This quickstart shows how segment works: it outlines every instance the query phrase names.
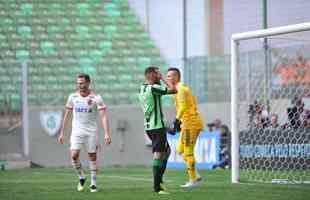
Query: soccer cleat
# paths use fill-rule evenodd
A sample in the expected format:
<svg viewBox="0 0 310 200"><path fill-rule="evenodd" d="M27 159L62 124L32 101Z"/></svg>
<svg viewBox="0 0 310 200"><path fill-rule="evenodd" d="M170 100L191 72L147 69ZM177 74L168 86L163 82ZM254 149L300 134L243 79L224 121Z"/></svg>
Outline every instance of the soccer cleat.
<svg viewBox="0 0 310 200"><path fill-rule="evenodd" d="M93 186L90 186L90 192L97 192L97 187L95 185L91 185Z"/></svg>
<svg viewBox="0 0 310 200"><path fill-rule="evenodd" d="M170 193L166 191L161 190L157 193L161 195L166 195L170 194Z"/></svg>
<svg viewBox="0 0 310 200"><path fill-rule="evenodd" d="M160 187L161 191L167 191L167 188L165 184L164 183L160 183Z"/></svg>
<svg viewBox="0 0 310 200"><path fill-rule="evenodd" d="M84 186L86 179L87 178L83 178L81 179L80 179L77 187L77 191L81 192L84 191Z"/></svg>
<svg viewBox="0 0 310 200"><path fill-rule="evenodd" d="M182 185L179 187L186 188L191 188L196 187L202 183L202 179L200 179L200 181L196 179L196 181L191 181L187 182L183 185Z"/></svg>

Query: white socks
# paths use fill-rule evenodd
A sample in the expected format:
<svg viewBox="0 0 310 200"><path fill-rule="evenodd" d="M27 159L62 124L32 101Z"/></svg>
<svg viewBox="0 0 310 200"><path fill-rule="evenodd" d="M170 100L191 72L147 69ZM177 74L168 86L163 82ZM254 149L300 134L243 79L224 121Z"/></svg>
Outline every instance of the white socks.
<svg viewBox="0 0 310 200"><path fill-rule="evenodd" d="M96 187L96 179L97 169L97 165L96 161L89 161L89 165L91 176L91 185L95 185Z"/></svg>

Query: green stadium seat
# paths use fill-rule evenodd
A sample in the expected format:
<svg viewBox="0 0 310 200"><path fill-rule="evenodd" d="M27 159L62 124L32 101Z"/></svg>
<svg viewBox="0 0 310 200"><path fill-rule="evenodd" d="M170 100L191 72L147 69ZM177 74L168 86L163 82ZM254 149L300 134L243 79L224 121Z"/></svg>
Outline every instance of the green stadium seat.
<svg viewBox="0 0 310 200"><path fill-rule="evenodd" d="M72 81L70 84L66 83L68 84L63 84L63 89L64 91L68 91L65 95L64 93L65 97L66 95L65 99L68 97L66 96L68 93L69 92L73 92L76 88L76 87L73 80ZM75 74L72 76L74 77L77 75Z"/></svg>
<svg viewBox="0 0 310 200"><path fill-rule="evenodd" d="M61 27L66 28L70 27L70 19L66 18L62 18L61 17L59 25L60 23Z"/></svg>
<svg viewBox="0 0 310 200"><path fill-rule="evenodd" d="M112 0L113 3L124 6L129 5L127 3L129 2L126 0Z"/></svg>
<svg viewBox="0 0 310 200"><path fill-rule="evenodd" d="M42 84L44 83L42 80L41 84L37 84L33 86L34 91L37 92L44 92L48 91L48 90L50 86L46 85L48 84Z"/></svg>
<svg viewBox="0 0 310 200"><path fill-rule="evenodd" d="M60 53L63 58L72 58L74 56L74 52L71 50L67 49L63 49L63 51L62 49Z"/></svg>
<svg viewBox="0 0 310 200"><path fill-rule="evenodd" d="M89 30L90 29L86 26L77 26L76 28L76 32L80 34L87 34Z"/></svg>
<svg viewBox="0 0 310 200"><path fill-rule="evenodd" d="M48 55L54 54L55 52L55 47L54 43L47 41L43 42L41 42L41 49L43 53L43 54Z"/></svg>
<svg viewBox="0 0 310 200"><path fill-rule="evenodd" d="M28 14L32 13L33 7L34 6L30 3L24 3L20 5L20 14L24 15L28 15Z"/></svg>
<svg viewBox="0 0 310 200"><path fill-rule="evenodd" d="M99 34L104 32L104 26L98 25L94 25L90 27L90 32L94 33L97 34L95 33Z"/></svg>
<svg viewBox="0 0 310 200"><path fill-rule="evenodd" d="M5 18L1 20L0 21L0 26L3 30L8 31L7 29L10 27L11 28L15 28L15 24L13 20L9 18Z"/></svg>
<svg viewBox="0 0 310 200"><path fill-rule="evenodd" d="M31 86L36 85L42 83L42 81L44 77L40 77L42 76L39 74L35 74L37 75L33 75L29 77L29 83L32 83L30 84Z"/></svg>
<svg viewBox="0 0 310 200"><path fill-rule="evenodd" d="M128 87L128 85L132 80L132 78L130 74L122 74L118 76L120 77L119 78L122 83L125 83L124 87L125 85L125 89L127 85Z"/></svg>
<svg viewBox="0 0 310 200"><path fill-rule="evenodd" d="M106 74L105 79L105 81L109 83L113 83L114 84L117 80L118 78L113 74Z"/></svg>
<svg viewBox="0 0 310 200"><path fill-rule="evenodd" d="M100 60L100 58L105 54L101 51L97 50L92 50L89 55L90 55L90 58L94 61L96 62Z"/></svg>
<svg viewBox="0 0 310 200"><path fill-rule="evenodd" d="M63 86L60 84L57 83L59 82L48 82L46 83L51 84L49 88L47 89L54 91L62 91L63 90ZM50 97L49 99L51 99Z"/></svg>
<svg viewBox="0 0 310 200"><path fill-rule="evenodd" d="M0 44L1 48L6 49L8 49L10 46L6 39L5 35L1 34L0 35Z"/></svg>
<svg viewBox="0 0 310 200"><path fill-rule="evenodd" d="M112 17L120 17L121 15L121 14L118 10L118 8L116 4L112 3L108 3L104 5L104 11L106 12L107 16Z"/></svg>
<svg viewBox="0 0 310 200"><path fill-rule="evenodd" d="M135 105L139 105L140 104L138 96L138 94L131 94L129 97L130 104L131 103Z"/></svg>
<svg viewBox="0 0 310 200"><path fill-rule="evenodd" d="M31 35L31 27L27 26L21 26L17 28L17 32L21 37L25 38Z"/></svg>
<svg viewBox="0 0 310 200"><path fill-rule="evenodd" d="M113 98L114 98L112 94L110 93L106 93L108 92L103 91L102 98L105 104L112 104L113 102ZM100 92L102 91L97 91Z"/></svg>
<svg viewBox="0 0 310 200"><path fill-rule="evenodd" d="M99 94L99 92L105 92L103 93L110 92L111 88L109 84L105 83L105 81L101 80L105 78L106 77L104 77L99 76L98 78L97 76L96 83L95 87Z"/></svg>
<svg viewBox="0 0 310 200"><path fill-rule="evenodd" d="M57 11L61 10L65 10L65 7L60 3L51 3L48 7L50 12L55 13L56 12L57 14Z"/></svg>
<svg viewBox="0 0 310 200"><path fill-rule="evenodd" d="M102 50L110 50L112 47L112 42L108 41L103 41L99 42L99 48Z"/></svg>
<svg viewBox="0 0 310 200"><path fill-rule="evenodd" d="M90 7L88 3L78 3L76 7L79 14L82 15L89 14L90 11L89 10Z"/></svg>
<svg viewBox="0 0 310 200"><path fill-rule="evenodd" d="M3 93L1 94L0 95L0 114L4 113L6 109L6 99Z"/></svg>
<svg viewBox="0 0 310 200"><path fill-rule="evenodd" d="M112 2L110 3L106 3L104 6L104 10L107 11L113 10L117 9L117 4L116 4Z"/></svg>
<svg viewBox="0 0 310 200"><path fill-rule="evenodd" d="M82 72L85 73L90 74L92 76L96 74L96 68L92 66L83 66Z"/></svg>
<svg viewBox="0 0 310 200"><path fill-rule="evenodd" d="M151 59L148 57L141 57L137 59L139 60L138 61L139 65L143 66L147 66L151 64Z"/></svg>
<svg viewBox="0 0 310 200"><path fill-rule="evenodd" d="M31 92L29 93L28 94L28 103L37 105L38 103L38 95Z"/></svg>
<svg viewBox="0 0 310 200"><path fill-rule="evenodd" d="M30 53L28 51L24 50L17 50L16 53L16 59L20 61L20 60L24 60L29 59L30 55Z"/></svg>
<svg viewBox="0 0 310 200"><path fill-rule="evenodd" d="M117 31L117 27L113 25L107 25L106 27L105 25L104 32L104 33L108 35L110 37Z"/></svg>
<svg viewBox="0 0 310 200"><path fill-rule="evenodd" d="M10 111L13 113L19 113L21 110L21 100L20 95L15 94L11 94L10 99Z"/></svg>
<svg viewBox="0 0 310 200"><path fill-rule="evenodd" d="M12 82L8 84L7 85L5 89L4 88L5 93L12 94L10 93L15 93L19 91L20 91L20 85L15 84Z"/></svg>
<svg viewBox="0 0 310 200"><path fill-rule="evenodd" d="M32 75L30 76L34 75L38 75L39 74L39 70L40 68L39 67L41 66L37 65L33 67L28 67L28 71L29 75Z"/></svg>
<svg viewBox="0 0 310 200"><path fill-rule="evenodd" d="M7 70L5 70L2 68L0 68L1 70L0 69L1 74L5 75L4 76L0 76L0 83L3 84L10 84L11 82L11 81L10 77L6 76L7 74Z"/></svg>
<svg viewBox="0 0 310 200"><path fill-rule="evenodd" d="M125 25L122 27L122 31L127 32L135 32L135 27L130 25Z"/></svg>
<svg viewBox="0 0 310 200"><path fill-rule="evenodd" d="M116 100L118 104L129 104L131 100L130 99L129 94L126 92L120 92L116 97L117 98Z"/></svg>
<svg viewBox="0 0 310 200"><path fill-rule="evenodd" d="M61 33L61 34L65 32L65 29L64 31L63 27L56 25L51 25L47 27L47 30L48 34L54 35L52 34L57 34Z"/></svg>

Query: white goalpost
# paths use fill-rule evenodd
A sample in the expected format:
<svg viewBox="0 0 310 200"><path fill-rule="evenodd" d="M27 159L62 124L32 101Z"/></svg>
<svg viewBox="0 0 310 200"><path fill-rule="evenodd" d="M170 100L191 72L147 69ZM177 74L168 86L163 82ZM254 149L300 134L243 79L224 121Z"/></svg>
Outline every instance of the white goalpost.
<svg viewBox="0 0 310 200"><path fill-rule="evenodd" d="M285 183L308 183L310 176L310 135L309 120L304 122L302 116L307 114L307 109L310 109L310 83L307 78L310 68L310 52L304 50L310 47L310 23L305 23L234 34L231 38L231 135L231 179L233 184L244 180L258 182ZM290 78L289 67L298 69L294 77ZM280 125L273 127L273 119L276 115ZM263 47L262 40L268 41L268 46ZM256 41L246 46L242 46L251 41ZM293 46L289 41L295 41ZM258 44L256 50L254 44ZM297 113L300 120L296 117ZM296 113L294 110L296 105Z"/></svg>

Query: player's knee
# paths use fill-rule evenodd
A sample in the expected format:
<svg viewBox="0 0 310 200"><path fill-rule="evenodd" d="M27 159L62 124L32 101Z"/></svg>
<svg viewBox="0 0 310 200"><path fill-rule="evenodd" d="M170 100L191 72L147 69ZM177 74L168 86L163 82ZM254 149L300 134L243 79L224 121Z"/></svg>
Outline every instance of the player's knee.
<svg viewBox="0 0 310 200"><path fill-rule="evenodd" d="M74 160L79 160L79 153L76 151L72 151L71 154L71 159Z"/></svg>
<svg viewBox="0 0 310 200"><path fill-rule="evenodd" d="M91 161L96 161L97 160L97 156L96 153L88 153L89 159Z"/></svg>
<svg viewBox="0 0 310 200"><path fill-rule="evenodd" d="M164 154L163 152L154 152L153 157L155 159L162 159L162 158Z"/></svg>

